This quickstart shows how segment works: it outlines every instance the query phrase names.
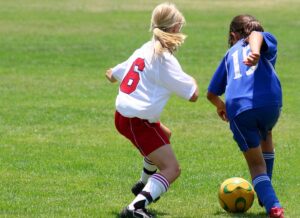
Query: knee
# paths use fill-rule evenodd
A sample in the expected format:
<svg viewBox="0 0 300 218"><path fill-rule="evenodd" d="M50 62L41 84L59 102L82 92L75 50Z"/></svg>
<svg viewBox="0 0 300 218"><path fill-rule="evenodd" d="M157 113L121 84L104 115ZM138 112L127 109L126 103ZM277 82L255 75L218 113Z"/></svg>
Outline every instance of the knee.
<svg viewBox="0 0 300 218"><path fill-rule="evenodd" d="M266 173L266 167L263 163L262 165L258 165L252 166L250 167L250 171L252 178L256 177L258 175Z"/></svg>
<svg viewBox="0 0 300 218"><path fill-rule="evenodd" d="M178 178L179 177L181 173L181 169L179 165L175 165L177 166L174 166L172 170L173 170L173 174L175 178Z"/></svg>
<svg viewBox="0 0 300 218"><path fill-rule="evenodd" d="M181 167L180 169L179 165L173 165L166 168L166 169L161 171L162 174L166 177L170 184L180 176L181 172Z"/></svg>

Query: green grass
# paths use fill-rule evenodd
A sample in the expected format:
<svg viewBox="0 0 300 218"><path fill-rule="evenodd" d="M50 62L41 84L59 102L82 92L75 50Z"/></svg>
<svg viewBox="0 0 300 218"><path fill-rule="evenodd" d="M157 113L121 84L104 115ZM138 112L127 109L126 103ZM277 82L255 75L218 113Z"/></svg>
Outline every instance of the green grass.
<svg viewBox="0 0 300 218"><path fill-rule="evenodd" d="M114 103L118 87L107 82L104 76L105 70L124 60L137 48L151 37L148 31L151 11L158 1L121 1L47 0L43 1L31 0L0 0L0 153L0 217L116 217L122 207L128 204L133 198L130 192L131 185L139 178L142 161L141 157L129 142L120 136L114 128ZM251 13L261 21L266 29L276 35L279 43L277 70L282 83L284 94L284 105L281 118L274 131L277 157L274 172L274 186L281 201L286 210L286 217L300 217L299 132L300 105L299 92L300 24L298 14L300 6L296 0L274 1L220 1L189 1L177 0L177 5L183 12L187 21L184 31L189 37L177 55L184 70L196 78L200 88L200 99L195 105L173 96L160 118L173 132L172 144L182 169L182 175L159 202L149 207L159 217L264 217L263 210L255 203L245 215L229 215L220 208L217 198L217 191L221 182L228 177L239 176L250 179L244 159L233 141L227 125L218 119L214 109L205 98L206 89L210 78L226 50L228 25L233 16L242 13Z"/></svg>

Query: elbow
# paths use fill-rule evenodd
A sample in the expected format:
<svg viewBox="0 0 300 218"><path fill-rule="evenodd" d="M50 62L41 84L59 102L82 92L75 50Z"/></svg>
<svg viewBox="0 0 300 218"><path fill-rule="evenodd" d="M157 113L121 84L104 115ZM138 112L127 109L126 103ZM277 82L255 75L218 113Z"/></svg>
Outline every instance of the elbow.
<svg viewBox="0 0 300 218"><path fill-rule="evenodd" d="M191 102L196 102L198 99L199 94L198 89L197 87L197 89L189 100Z"/></svg>
<svg viewBox="0 0 300 218"><path fill-rule="evenodd" d="M196 102L198 98L198 96L194 95L190 98L190 100L188 101L192 102Z"/></svg>
<svg viewBox="0 0 300 218"><path fill-rule="evenodd" d="M206 96L209 101L210 101L216 96L214 94L208 91Z"/></svg>

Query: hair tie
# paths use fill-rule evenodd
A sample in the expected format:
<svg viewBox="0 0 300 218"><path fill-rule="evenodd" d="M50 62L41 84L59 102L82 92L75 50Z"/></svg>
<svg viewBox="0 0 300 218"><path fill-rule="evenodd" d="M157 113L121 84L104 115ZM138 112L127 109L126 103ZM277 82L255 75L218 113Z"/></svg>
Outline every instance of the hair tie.
<svg viewBox="0 0 300 218"><path fill-rule="evenodd" d="M155 25L154 24L153 29L157 28L165 32L166 32L167 28L165 27L160 27Z"/></svg>

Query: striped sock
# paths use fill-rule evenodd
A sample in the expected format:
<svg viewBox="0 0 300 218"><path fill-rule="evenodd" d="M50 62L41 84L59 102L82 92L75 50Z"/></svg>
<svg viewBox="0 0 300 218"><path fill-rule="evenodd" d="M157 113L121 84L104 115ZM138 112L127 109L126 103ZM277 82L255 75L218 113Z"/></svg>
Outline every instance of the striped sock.
<svg viewBox="0 0 300 218"><path fill-rule="evenodd" d="M151 177L146 185L143 190L143 191L148 192L150 193L152 198L155 199L156 199L168 190L169 186L169 182L167 180L163 175L156 173Z"/></svg>
<svg viewBox="0 0 300 218"><path fill-rule="evenodd" d="M259 198L265 207L268 214L272 207L281 207L281 206L273 188L269 177L267 174L260 174L254 178L252 182L253 182L254 188Z"/></svg>
<svg viewBox="0 0 300 218"><path fill-rule="evenodd" d="M267 173L271 181L272 177L273 167L275 157L275 153L273 152L263 152L263 156L266 164L267 169Z"/></svg>
<svg viewBox="0 0 300 218"><path fill-rule="evenodd" d="M168 190L169 184L169 183L165 177L160 174L157 173L152 176L151 176L146 185L140 194L137 195L137 196L129 206L128 206L130 210L144 208Z"/></svg>
<svg viewBox="0 0 300 218"><path fill-rule="evenodd" d="M153 175L155 172L156 174L157 168L150 160L145 157L144 160L143 164L143 168L140 180L145 184L148 182L149 177Z"/></svg>

